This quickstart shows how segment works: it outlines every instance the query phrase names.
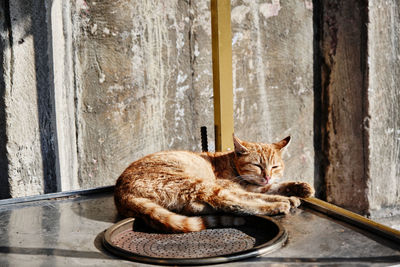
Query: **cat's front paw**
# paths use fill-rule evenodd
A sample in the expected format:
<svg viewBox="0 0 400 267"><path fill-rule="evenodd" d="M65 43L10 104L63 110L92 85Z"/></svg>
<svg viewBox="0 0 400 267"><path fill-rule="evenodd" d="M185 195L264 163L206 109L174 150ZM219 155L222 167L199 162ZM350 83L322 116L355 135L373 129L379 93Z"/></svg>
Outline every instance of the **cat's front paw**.
<svg viewBox="0 0 400 267"><path fill-rule="evenodd" d="M275 206L274 214L288 214L290 211L290 204L285 202L277 202L276 201Z"/></svg>
<svg viewBox="0 0 400 267"><path fill-rule="evenodd" d="M296 208L299 206L300 206L301 202L299 198L298 197L290 196L292 197L288 197L289 201L291 205L291 207Z"/></svg>
<svg viewBox="0 0 400 267"><path fill-rule="evenodd" d="M312 186L309 184L305 182L293 182L288 184L287 183L285 190L285 195L290 196L294 196L298 197L305 198L313 196L315 192Z"/></svg>

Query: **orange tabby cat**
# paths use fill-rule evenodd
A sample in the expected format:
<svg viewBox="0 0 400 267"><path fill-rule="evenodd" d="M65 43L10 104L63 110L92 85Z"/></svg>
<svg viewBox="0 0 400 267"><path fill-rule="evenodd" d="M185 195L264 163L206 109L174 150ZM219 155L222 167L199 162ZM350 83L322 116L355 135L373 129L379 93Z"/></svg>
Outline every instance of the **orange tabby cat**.
<svg viewBox="0 0 400 267"><path fill-rule="evenodd" d="M309 197L315 192L309 184L301 182L270 183L272 179L281 178L284 167L281 155L290 140L290 136L274 144L268 144L244 142L234 136L234 151L230 152L202 153L196 153L184 151L169 151L155 153L144 157L132 163L118 178L115 189L115 204L120 214L129 217L139 217L143 219L153 227L174 232L184 232L197 231L223 224L240 224L240 218L229 217L205 216L190 217L186 215L207 215L222 212L238 214L267 215L284 214L288 213L291 207L296 207L301 203L297 197Z"/></svg>

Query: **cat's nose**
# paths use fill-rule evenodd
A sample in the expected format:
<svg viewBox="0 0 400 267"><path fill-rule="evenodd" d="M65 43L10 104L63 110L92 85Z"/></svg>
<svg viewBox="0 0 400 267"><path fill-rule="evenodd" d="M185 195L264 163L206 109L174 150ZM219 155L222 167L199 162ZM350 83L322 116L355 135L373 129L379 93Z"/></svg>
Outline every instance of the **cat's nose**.
<svg viewBox="0 0 400 267"><path fill-rule="evenodd" d="M268 175L267 175L264 177L267 183L270 181L271 177Z"/></svg>

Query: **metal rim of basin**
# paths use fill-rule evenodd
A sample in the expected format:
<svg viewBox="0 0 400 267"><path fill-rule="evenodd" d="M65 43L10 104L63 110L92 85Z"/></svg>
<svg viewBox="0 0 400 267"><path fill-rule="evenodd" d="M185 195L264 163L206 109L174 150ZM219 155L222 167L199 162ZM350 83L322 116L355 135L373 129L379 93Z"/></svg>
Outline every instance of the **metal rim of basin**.
<svg viewBox="0 0 400 267"><path fill-rule="evenodd" d="M136 218L129 218L121 221L108 228L105 232L103 238L103 244L106 249L116 255L129 260L153 264L174 265L195 265L214 264L235 261L270 253L282 247L285 243L288 237L287 231L278 223L270 217L262 216L256 216L257 219L261 218L266 222L274 225L277 229L277 234L266 242L245 250L233 253L223 254L217 256L193 258L164 258L141 255L124 249L114 244L112 238L116 235L127 230L132 229L135 219Z"/></svg>

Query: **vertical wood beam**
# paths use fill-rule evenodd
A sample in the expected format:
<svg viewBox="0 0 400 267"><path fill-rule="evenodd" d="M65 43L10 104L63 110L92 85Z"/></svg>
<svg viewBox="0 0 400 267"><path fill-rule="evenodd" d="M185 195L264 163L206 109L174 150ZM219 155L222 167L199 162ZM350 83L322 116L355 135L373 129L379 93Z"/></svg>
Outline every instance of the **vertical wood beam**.
<svg viewBox="0 0 400 267"><path fill-rule="evenodd" d="M212 43L213 75L214 109L215 139L215 150L220 151L233 150L233 146L232 135L234 131L233 112L233 97L232 74L232 54L231 21L231 11L230 0L211 0Z"/></svg>
<svg viewBox="0 0 400 267"><path fill-rule="evenodd" d="M361 0L353 1L331 0L321 0L316 2L315 6L322 10L320 50L321 76L321 129L321 149L323 154L322 171L324 175L327 201L358 213L367 214L369 207L367 196L369 179L368 146L368 98L368 71L367 67L368 57L367 49L368 1Z"/></svg>

